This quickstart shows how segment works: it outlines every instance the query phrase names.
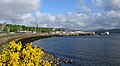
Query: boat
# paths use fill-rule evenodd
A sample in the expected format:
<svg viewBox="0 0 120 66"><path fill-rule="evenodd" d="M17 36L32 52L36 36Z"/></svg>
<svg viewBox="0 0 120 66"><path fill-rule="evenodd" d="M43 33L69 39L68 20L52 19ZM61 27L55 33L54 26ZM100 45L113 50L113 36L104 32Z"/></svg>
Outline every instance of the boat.
<svg viewBox="0 0 120 66"><path fill-rule="evenodd" d="M106 32L100 33L98 34L101 35L109 35L110 34L107 30Z"/></svg>

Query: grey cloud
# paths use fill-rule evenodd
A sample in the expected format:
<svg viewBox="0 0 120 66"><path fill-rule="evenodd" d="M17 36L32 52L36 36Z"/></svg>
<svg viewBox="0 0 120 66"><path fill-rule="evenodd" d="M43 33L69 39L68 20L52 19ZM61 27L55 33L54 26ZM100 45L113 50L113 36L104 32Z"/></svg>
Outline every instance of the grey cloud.
<svg viewBox="0 0 120 66"><path fill-rule="evenodd" d="M10 18L12 22L17 24L18 21L18 24L21 23L23 24L25 21L28 21L33 18L31 18L32 12L33 12L37 11L40 5L39 5L41 1L39 0L0 0L0 18L6 20L8 20Z"/></svg>
<svg viewBox="0 0 120 66"><path fill-rule="evenodd" d="M80 0L81 2L77 5L79 6L78 9L79 13L72 12L68 12L67 15L53 15L48 13L44 13L38 12L36 13L37 17L37 24L38 22L39 26L44 27L61 27L66 28L81 29L89 29L87 30L91 29L104 28L108 29L113 28L120 28L120 24L119 26L120 20L119 22L120 16L120 12L118 8L119 8L119 0L96 0L96 2L93 2L97 4L96 6L98 6L99 3L99 8L103 8L101 9L105 10L99 13L93 13L91 8L88 6L86 6L84 2L86 0ZM31 24L33 24L32 22Z"/></svg>
<svg viewBox="0 0 120 66"><path fill-rule="evenodd" d="M104 10L99 13L91 13L91 15L90 15L86 13L80 13L83 14L87 15L85 18L89 17L87 18L89 19L82 19L84 20L83 23L87 25L83 28L91 29L104 28L109 29L116 28L120 28L120 20L119 22L120 16L120 9L119 11L120 7L120 0L92 0L93 4L94 4L99 8L103 9Z"/></svg>
<svg viewBox="0 0 120 66"><path fill-rule="evenodd" d="M116 10L114 11L119 10L120 10L120 0L93 0L94 4L95 4L100 7L104 9L105 11Z"/></svg>
<svg viewBox="0 0 120 66"><path fill-rule="evenodd" d="M78 0L77 9L78 9L77 13L75 12L68 12L67 15L53 15L49 13L42 13L39 11L38 11L40 4L39 4L41 0L0 0L0 18L3 19L7 19L11 18L11 20L13 24L22 24L32 26L36 26L37 23L39 26L40 27L56 27L76 29L89 29L106 28L108 29L113 28L120 28L120 20L119 22L120 16L120 0L91 0L96 7L103 9L104 10L99 13L94 13L94 12L91 6L85 5L85 1L87 0ZM36 18L36 23L34 17L32 16L32 12L35 12Z"/></svg>

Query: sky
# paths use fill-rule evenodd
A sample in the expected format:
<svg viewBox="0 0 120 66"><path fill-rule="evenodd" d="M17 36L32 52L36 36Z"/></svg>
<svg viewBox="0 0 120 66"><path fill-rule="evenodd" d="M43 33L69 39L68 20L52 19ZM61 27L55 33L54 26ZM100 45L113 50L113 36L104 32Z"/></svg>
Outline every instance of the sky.
<svg viewBox="0 0 120 66"><path fill-rule="evenodd" d="M76 8L77 0L44 0L42 3L40 10L40 11L44 13L45 12L55 15L61 14L65 14L69 11L73 12L77 10L76 9L77 7Z"/></svg>
<svg viewBox="0 0 120 66"><path fill-rule="evenodd" d="M38 23L39 27L47 27L60 28L64 28L84 30L102 29L111 29L120 28L120 0L0 0L0 19L1 23L7 23L23 25L30 26L36 26Z"/></svg>

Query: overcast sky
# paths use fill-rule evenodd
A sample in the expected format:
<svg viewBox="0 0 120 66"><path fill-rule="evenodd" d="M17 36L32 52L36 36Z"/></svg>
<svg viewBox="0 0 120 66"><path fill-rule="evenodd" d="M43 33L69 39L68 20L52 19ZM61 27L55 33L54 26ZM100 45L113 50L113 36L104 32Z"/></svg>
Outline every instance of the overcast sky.
<svg viewBox="0 0 120 66"><path fill-rule="evenodd" d="M39 26L40 27L48 27L63 28L80 29L84 30L95 29L105 28L107 29L120 28L120 0L0 0L0 21L3 22L15 24L17 24L29 26L36 26L37 23Z"/></svg>

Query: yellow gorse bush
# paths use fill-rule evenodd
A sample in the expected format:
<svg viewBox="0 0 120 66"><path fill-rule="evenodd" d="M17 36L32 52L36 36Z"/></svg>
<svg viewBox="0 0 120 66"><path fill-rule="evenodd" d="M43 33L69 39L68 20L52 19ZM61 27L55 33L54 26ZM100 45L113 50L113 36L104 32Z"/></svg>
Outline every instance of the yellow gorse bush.
<svg viewBox="0 0 120 66"><path fill-rule="evenodd" d="M43 55L44 53L41 48L37 48L37 47L36 45L33 49L32 44L32 43L25 44L27 45L24 47L23 48L21 43L20 41L17 45L15 42L16 41L11 41L8 46L8 47L3 49L1 54L0 55L0 66L51 66L51 64L47 62L45 62L40 59Z"/></svg>

